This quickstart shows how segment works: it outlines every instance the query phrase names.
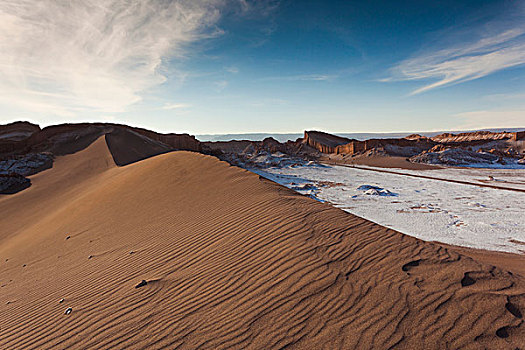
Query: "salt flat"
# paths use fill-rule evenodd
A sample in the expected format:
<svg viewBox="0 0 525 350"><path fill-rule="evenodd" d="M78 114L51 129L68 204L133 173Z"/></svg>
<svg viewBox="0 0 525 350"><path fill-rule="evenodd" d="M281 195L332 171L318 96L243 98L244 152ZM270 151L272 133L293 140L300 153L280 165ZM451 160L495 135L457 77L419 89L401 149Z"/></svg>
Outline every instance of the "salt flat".
<svg viewBox="0 0 525 350"><path fill-rule="evenodd" d="M525 193L521 192L454 183L433 179L413 177L397 174L374 171L379 169L370 167L318 166L299 166L293 167L258 169L250 170L304 194L310 195L322 201L326 201L346 211L409 235L425 240L482 249L519 253L525 252ZM525 170L495 169L446 168L429 171L415 171L396 169L389 169L400 173L429 176L442 179L466 181L479 184L487 184L518 189L525 189ZM383 192L363 187L359 187L364 185L375 186L390 192Z"/></svg>

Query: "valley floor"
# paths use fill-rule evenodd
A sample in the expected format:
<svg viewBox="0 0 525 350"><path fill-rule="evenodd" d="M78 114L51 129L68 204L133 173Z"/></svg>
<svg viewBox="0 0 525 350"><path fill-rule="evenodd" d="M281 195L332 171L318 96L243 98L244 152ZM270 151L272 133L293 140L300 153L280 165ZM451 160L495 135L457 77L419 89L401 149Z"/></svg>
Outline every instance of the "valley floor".
<svg viewBox="0 0 525 350"><path fill-rule="evenodd" d="M291 167L259 169L252 169L252 171L302 193L330 203L339 208L382 225L421 239L474 248L516 253L525 253L525 170L496 169L444 168L429 171L402 169L389 169L361 166L345 166L312 165Z"/></svg>

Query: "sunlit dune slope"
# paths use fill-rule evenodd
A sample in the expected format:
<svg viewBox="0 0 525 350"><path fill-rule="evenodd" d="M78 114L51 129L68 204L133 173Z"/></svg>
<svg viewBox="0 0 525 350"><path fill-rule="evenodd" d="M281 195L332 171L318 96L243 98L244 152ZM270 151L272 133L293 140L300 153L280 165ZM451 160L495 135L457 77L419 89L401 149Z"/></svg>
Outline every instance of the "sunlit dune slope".
<svg viewBox="0 0 525 350"><path fill-rule="evenodd" d="M53 168L31 177L33 185L19 194L0 196L0 349L52 349L179 348L183 349L358 348L388 349L480 348L511 349L525 346L525 278L479 263L437 245L413 239L299 194L209 156L188 152L167 153L118 168L103 136L81 152L57 158ZM149 282L140 288L134 288L142 280Z"/></svg>

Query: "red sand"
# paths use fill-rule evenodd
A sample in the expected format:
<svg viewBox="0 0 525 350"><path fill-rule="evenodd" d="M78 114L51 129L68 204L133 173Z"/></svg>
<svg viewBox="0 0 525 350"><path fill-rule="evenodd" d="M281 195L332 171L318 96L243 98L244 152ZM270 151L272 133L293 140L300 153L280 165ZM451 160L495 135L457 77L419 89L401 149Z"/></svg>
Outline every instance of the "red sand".
<svg viewBox="0 0 525 350"><path fill-rule="evenodd" d="M0 196L0 349L176 349L269 349L273 348L416 349L512 349L525 347L525 278L483 263L436 244L417 240L299 194L209 156L186 151L163 154L122 167L117 167L103 137L81 152L57 158L53 168L31 177L33 186L17 194ZM143 279L148 284L134 288Z"/></svg>

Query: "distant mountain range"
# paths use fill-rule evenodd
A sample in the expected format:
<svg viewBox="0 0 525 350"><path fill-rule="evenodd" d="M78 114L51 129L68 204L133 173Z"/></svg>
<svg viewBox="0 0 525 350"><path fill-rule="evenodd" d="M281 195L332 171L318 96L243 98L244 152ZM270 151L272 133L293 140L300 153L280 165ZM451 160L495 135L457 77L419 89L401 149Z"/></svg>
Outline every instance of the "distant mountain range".
<svg viewBox="0 0 525 350"><path fill-rule="evenodd" d="M280 142L285 142L288 140L295 140L304 136L304 133L246 133L244 134L208 134L194 135L200 141L209 141L213 142L220 141L242 140L257 141L261 141L269 136ZM352 139L361 140L376 138L384 139L385 138L402 138L412 134L419 134L427 137L431 137L445 133L454 133L454 134L466 132L482 131L503 132L503 131L514 132L525 130L525 126L524 128L504 128L488 129L470 130L448 131L422 132L389 133L332 133L335 135Z"/></svg>

